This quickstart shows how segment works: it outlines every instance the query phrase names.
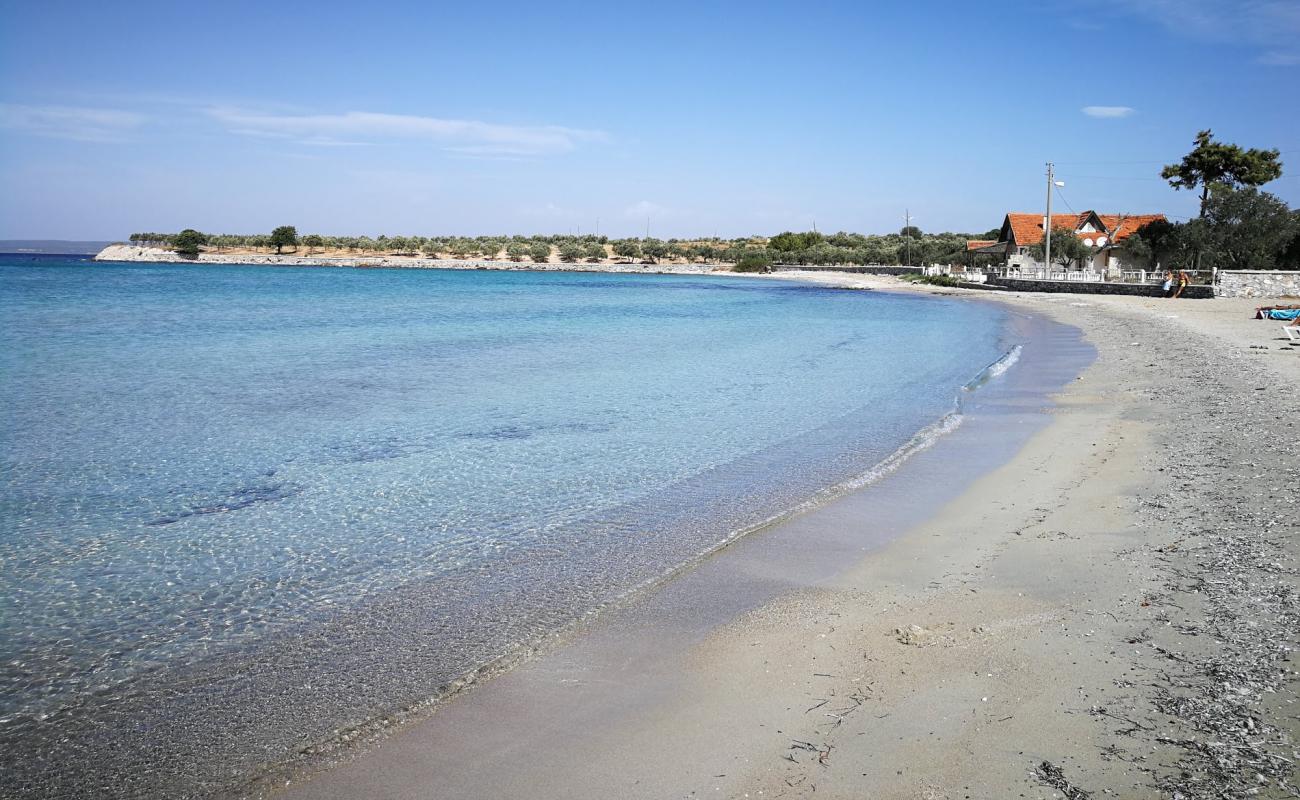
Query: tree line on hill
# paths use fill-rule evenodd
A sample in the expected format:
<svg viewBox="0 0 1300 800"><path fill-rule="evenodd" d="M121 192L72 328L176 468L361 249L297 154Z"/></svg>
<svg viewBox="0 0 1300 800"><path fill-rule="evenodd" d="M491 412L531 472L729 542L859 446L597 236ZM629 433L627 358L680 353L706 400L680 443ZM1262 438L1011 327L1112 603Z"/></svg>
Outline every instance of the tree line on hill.
<svg viewBox="0 0 1300 800"><path fill-rule="evenodd" d="M759 236L731 239L714 238L691 240L644 238L609 239L605 236L588 235L500 236L496 237L416 236L327 236L318 234L298 235L294 226L280 226L269 234L206 234L190 228L178 233L133 233L128 241L133 245L169 248L184 256L195 257L204 248L218 252L235 249L302 252L308 256L323 251L351 254L384 254L416 257L496 260L503 256L512 261L547 262L553 254L564 262L594 262L610 258L655 263L667 260L695 263L754 263L805 265L885 265L924 264L960 258L970 234L956 233L926 234L914 226L886 235L867 235L855 233L785 232L769 238Z"/></svg>

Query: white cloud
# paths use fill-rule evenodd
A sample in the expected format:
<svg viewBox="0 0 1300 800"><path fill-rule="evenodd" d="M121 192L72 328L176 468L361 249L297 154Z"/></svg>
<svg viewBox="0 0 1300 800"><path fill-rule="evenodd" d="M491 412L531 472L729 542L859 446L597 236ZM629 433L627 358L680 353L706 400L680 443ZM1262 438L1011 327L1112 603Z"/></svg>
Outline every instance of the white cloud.
<svg viewBox="0 0 1300 800"><path fill-rule="evenodd" d="M142 125L147 118L140 114L112 109L49 105L41 106L14 104L0 104L0 127L31 135L94 142L119 142L127 139L130 132Z"/></svg>
<svg viewBox="0 0 1300 800"><path fill-rule="evenodd" d="M1108 119L1128 117L1133 114L1135 110L1133 108L1124 106L1086 106L1081 109L1082 113L1091 117Z"/></svg>
<svg viewBox="0 0 1300 800"><path fill-rule="evenodd" d="M424 140L441 146L448 151L479 156L534 156L570 152L583 143L603 141L608 138L604 132L553 126L513 126L480 121L353 111L341 114L288 114L262 113L227 107L208 109L208 114L228 127L231 132L246 135L280 137L313 144L371 143L384 140Z"/></svg>

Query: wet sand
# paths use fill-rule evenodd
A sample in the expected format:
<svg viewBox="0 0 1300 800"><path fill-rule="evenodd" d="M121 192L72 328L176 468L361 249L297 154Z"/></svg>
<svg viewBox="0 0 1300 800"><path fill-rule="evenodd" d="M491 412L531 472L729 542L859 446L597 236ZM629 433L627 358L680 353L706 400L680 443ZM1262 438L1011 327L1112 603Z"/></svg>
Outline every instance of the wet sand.
<svg viewBox="0 0 1300 800"><path fill-rule="evenodd" d="M1300 634L1296 573L1300 422L1300 347L1288 347L1277 323L1248 319L1256 302L997 294L999 300L1082 329L1098 358L1078 374L1041 376L1064 385L1050 411L1034 405L1032 387L1012 387L973 412L971 422L878 484L744 540L565 646L449 701L431 715L326 770L280 785L280 797L955 797L1143 797L1294 796L1295 650ZM898 288L894 279L846 275L812 277L868 288ZM1078 348L1067 336L1041 345Z"/></svg>

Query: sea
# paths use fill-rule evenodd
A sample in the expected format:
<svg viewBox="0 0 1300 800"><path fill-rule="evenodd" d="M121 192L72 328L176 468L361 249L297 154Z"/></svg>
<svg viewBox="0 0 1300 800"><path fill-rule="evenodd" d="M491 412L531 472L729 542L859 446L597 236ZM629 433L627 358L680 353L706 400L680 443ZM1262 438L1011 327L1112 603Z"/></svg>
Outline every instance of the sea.
<svg viewBox="0 0 1300 800"><path fill-rule="evenodd" d="M872 481L961 423L962 398L1014 366L1020 344L1004 310L994 304L741 277L506 271L94 263L84 256L0 255L0 769L16 796L203 796L235 793L276 765L339 748L541 648L753 530Z"/></svg>

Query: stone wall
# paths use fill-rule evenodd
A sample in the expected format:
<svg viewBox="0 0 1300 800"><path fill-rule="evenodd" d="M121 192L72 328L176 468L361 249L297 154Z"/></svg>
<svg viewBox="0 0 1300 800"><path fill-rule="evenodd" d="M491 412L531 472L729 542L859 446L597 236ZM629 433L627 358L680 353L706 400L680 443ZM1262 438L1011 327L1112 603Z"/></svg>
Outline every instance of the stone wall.
<svg viewBox="0 0 1300 800"><path fill-rule="evenodd" d="M1217 275L1216 295L1226 297L1258 297L1262 298L1292 296L1300 296L1300 271L1220 270Z"/></svg>
<svg viewBox="0 0 1300 800"><path fill-rule="evenodd" d="M1165 293L1159 284L1120 283L1089 281L1038 280L1030 279L1007 278L989 274L986 280L987 285L1019 291L1088 294L1105 294L1162 297ZM1187 287L1182 296L1189 299L1209 299L1214 297L1213 286L1193 284Z"/></svg>

